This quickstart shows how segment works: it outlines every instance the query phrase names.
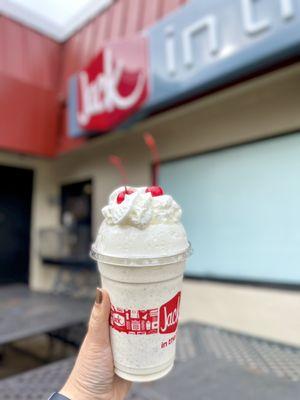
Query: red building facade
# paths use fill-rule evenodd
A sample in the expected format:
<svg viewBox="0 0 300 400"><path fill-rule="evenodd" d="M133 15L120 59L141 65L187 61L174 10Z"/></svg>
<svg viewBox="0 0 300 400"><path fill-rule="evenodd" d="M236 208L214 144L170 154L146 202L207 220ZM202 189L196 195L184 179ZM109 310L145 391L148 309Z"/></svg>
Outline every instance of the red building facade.
<svg viewBox="0 0 300 400"><path fill-rule="evenodd" d="M43 35L4 16L0 17L0 148L5 150L45 157L53 157L58 154L69 151L82 145L86 138L72 139L67 136L66 129L66 121L67 103L66 99L67 83L70 76L86 66L89 62L101 49L104 43L121 37L129 37L150 26L170 12L182 5L187 0L118 0L104 12L94 18L64 43L58 43Z"/></svg>

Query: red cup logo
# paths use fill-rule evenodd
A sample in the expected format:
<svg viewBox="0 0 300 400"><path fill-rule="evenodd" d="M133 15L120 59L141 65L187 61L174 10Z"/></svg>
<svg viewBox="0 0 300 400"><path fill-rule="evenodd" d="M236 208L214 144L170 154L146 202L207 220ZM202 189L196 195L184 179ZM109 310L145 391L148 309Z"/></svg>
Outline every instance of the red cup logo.
<svg viewBox="0 0 300 400"><path fill-rule="evenodd" d="M179 315L180 301L181 294L179 291L173 298L161 306L159 312L159 333L164 334L172 333L176 331L178 324Z"/></svg>
<svg viewBox="0 0 300 400"><path fill-rule="evenodd" d="M134 310L119 308L111 304L110 323L111 327L116 330L128 334L143 335L156 334L158 333L163 334L167 334L175 332L178 324L180 301L181 294L179 291L172 299L165 303L159 308L144 310Z"/></svg>

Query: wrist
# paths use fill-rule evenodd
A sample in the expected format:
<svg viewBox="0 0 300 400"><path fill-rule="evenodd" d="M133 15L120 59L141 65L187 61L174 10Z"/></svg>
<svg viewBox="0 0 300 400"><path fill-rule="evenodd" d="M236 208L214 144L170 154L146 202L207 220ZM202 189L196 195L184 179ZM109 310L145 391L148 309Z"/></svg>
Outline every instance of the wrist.
<svg viewBox="0 0 300 400"><path fill-rule="evenodd" d="M95 400L87 394L82 390L78 389L77 387L70 384L65 384L61 390L58 393L66 397L67 399L72 400Z"/></svg>
<svg viewBox="0 0 300 400"><path fill-rule="evenodd" d="M80 388L76 387L78 386L76 385L71 382L67 381L60 391L58 393L66 397L71 400L92 400L92 398Z"/></svg>
<svg viewBox="0 0 300 400"><path fill-rule="evenodd" d="M68 380L59 392L59 394L60 394L66 397L67 399L72 400L114 400L113 398L109 397L105 397L97 395L92 393L81 385L77 383L72 380Z"/></svg>
<svg viewBox="0 0 300 400"><path fill-rule="evenodd" d="M52 394L48 400L70 400L70 399L61 394L61 393L56 392Z"/></svg>

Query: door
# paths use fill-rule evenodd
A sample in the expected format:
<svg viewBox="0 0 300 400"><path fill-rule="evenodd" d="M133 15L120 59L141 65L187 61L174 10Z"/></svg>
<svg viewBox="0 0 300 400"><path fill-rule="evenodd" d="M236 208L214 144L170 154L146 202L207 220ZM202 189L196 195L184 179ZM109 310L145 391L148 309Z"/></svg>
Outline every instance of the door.
<svg viewBox="0 0 300 400"><path fill-rule="evenodd" d="M89 260L88 254L89 254L91 239L91 214L92 192L92 181L90 180L82 181L64 185L61 188L61 221L63 226L68 229L70 233L73 233L74 239L70 251L72 256Z"/></svg>
<svg viewBox="0 0 300 400"><path fill-rule="evenodd" d="M275 138L191 157L163 164L161 170L160 182L167 192L171 193L183 208L183 221L194 251L188 263L187 273L194 276L238 280L299 284L300 280L300 132Z"/></svg>
<svg viewBox="0 0 300 400"><path fill-rule="evenodd" d="M4 166L0 166L0 267L0 284L15 283L19 282L28 283L29 275L30 230L31 222L31 206L33 182L33 170L22 169Z"/></svg>

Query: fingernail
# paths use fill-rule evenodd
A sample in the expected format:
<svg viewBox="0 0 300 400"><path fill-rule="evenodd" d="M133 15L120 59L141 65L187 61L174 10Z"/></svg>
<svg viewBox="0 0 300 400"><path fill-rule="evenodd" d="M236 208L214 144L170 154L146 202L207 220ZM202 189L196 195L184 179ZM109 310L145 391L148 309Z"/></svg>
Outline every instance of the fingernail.
<svg viewBox="0 0 300 400"><path fill-rule="evenodd" d="M101 304L102 302L103 297L102 292L102 290L98 287L97 286L96 293L96 297L95 301L97 304Z"/></svg>

